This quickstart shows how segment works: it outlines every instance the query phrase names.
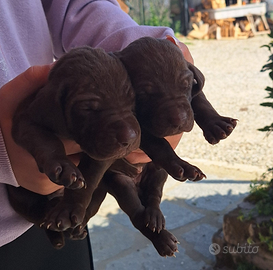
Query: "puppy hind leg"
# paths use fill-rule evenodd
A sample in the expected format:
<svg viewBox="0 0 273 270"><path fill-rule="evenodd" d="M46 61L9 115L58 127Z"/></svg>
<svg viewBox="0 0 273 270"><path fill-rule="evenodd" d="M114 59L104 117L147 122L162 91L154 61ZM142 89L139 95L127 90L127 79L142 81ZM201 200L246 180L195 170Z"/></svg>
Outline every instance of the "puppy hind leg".
<svg viewBox="0 0 273 270"><path fill-rule="evenodd" d="M14 210L23 217L30 222L35 224L39 226L46 214L47 209L49 202L47 196L38 194L30 191L22 187L16 187L9 185L6 186L7 189L9 201Z"/></svg>
<svg viewBox="0 0 273 270"><path fill-rule="evenodd" d="M166 181L168 175L166 171L162 169L157 169L155 165L151 162L146 165L146 166L141 176L141 180L139 184L139 188L141 189L140 196L141 201L145 208L145 223L147 227L154 232L160 233L161 230L165 228L165 219L163 214L160 209L160 205L162 196L163 188Z"/></svg>
<svg viewBox="0 0 273 270"><path fill-rule="evenodd" d="M142 204L139 198L137 188L133 178L125 175L119 174L110 173L105 175L105 182L107 185L108 191L111 195L115 197L120 207L129 217L133 225L138 229L145 227L144 215L145 213L145 208Z"/></svg>
<svg viewBox="0 0 273 270"><path fill-rule="evenodd" d="M87 223L89 219L93 217L99 210L99 209L107 194L107 190L103 181L103 178L102 180L98 187L94 192L90 203L86 210L85 220L86 222Z"/></svg>
<svg viewBox="0 0 273 270"><path fill-rule="evenodd" d="M177 239L171 233L164 229L159 232L161 233L154 233L153 231L146 227L144 220L145 220L145 208L142 204L139 198L137 188L132 178L124 175L120 175L108 174L107 179L108 192L114 196L122 210L128 215L132 222L135 228L136 228L146 237L151 241L158 252L162 256L174 256L174 253L177 252Z"/></svg>
<svg viewBox="0 0 273 270"><path fill-rule="evenodd" d="M84 237L88 234L85 232L85 228L88 222L98 211L107 194L107 190L105 185L103 179L102 179L99 185L95 190L92 197L91 201L88 206L86 210L85 216L83 222L71 231L66 232L70 235L68 237L74 240L86 238Z"/></svg>
<svg viewBox="0 0 273 270"><path fill-rule="evenodd" d="M10 202L15 211L22 216L27 220L33 223L38 227L40 227L40 225L46 215L47 211L52 207L58 203L59 198L57 197L49 201L47 196L38 194L30 191L21 187L15 187L7 185L8 194ZM59 249L63 247L65 243L64 238L62 233L52 231L45 229L45 232L49 240L55 249Z"/></svg>

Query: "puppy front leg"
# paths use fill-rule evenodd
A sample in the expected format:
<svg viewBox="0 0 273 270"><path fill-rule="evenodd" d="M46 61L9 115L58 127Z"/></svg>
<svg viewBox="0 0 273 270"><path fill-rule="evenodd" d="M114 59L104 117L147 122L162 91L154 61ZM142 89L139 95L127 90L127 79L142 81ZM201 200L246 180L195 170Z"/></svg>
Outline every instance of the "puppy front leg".
<svg viewBox="0 0 273 270"><path fill-rule="evenodd" d="M68 188L75 189L82 188L85 184L82 174L78 168L67 158L63 144L59 138L54 133L43 127L31 121L26 113L24 113L14 119L12 130L12 135L15 142L29 152L34 158L40 171L48 176L51 181L59 185L63 185Z"/></svg>
<svg viewBox="0 0 273 270"><path fill-rule="evenodd" d="M196 96L194 97L191 103L194 114L195 120L198 125L203 131L204 136L207 141L212 144L216 144L221 140L227 138L231 134L237 123L237 120L232 118L221 116L217 112L206 98L203 92L201 92Z"/></svg>
<svg viewBox="0 0 273 270"><path fill-rule="evenodd" d="M155 165L160 167L166 170L168 174L169 174L175 179L180 181L184 181L188 179L192 181L197 181L203 179L205 176L200 169L183 160L178 157L168 142L163 138L159 138L154 136L147 132L142 131L140 148L150 157Z"/></svg>

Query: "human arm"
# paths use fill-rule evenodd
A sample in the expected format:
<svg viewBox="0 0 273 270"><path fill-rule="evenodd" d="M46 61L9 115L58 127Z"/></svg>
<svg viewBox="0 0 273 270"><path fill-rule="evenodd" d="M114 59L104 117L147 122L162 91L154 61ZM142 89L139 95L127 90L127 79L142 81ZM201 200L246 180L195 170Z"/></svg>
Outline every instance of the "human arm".
<svg viewBox="0 0 273 270"><path fill-rule="evenodd" d="M0 90L0 124L2 135L4 140L4 144L1 149L1 162L5 164L6 170L5 177L0 177L0 182L3 183L15 185L20 185L32 191L42 194L49 194L60 188L60 187L49 180L46 175L39 172L35 161L31 155L25 150L16 144L13 140L11 134L12 121L13 115L19 103L25 98L36 91L46 83L49 71L50 71L50 65L44 66L35 66L30 68L3 86ZM64 141L67 153L73 162L78 163L79 158L75 154L79 152L80 150L74 142L70 141Z"/></svg>
<svg viewBox="0 0 273 270"><path fill-rule="evenodd" d="M55 56L58 58L64 53L77 46L86 45L103 48L107 51L117 51L125 48L128 44L137 39L144 36L151 36L155 38L164 38L168 35L174 36L173 30L167 27L140 26L127 14L121 10L118 4L115 0L102 0L98 1L82 0L73 1L65 0L62 1L54 0L49 1L43 0L44 8L52 38Z"/></svg>

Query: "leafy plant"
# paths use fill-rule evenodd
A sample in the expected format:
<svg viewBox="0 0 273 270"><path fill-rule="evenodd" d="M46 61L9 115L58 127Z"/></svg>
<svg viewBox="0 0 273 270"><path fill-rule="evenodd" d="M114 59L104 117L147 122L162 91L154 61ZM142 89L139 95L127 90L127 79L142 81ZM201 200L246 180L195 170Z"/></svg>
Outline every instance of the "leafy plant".
<svg viewBox="0 0 273 270"><path fill-rule="evenodd" d="M126 3L130 6L130 10L129 14L137 23L142 24L154 26L166 26L170 27L171 25L170 14L170 10L169 3L164 0L148 0L144 1L138 0L139 1L133 0L126 0Z"/></svg>
<svg viewBox="0 0 273 270"><path fill-rule="evenodd" d="M273 175L270 181L268 181L264 180L264 179L252 181L251 185L250 186L250 194L247 200L255 204L255 208L251 211L252 213L256 212L260 215L268 216L272 215L273 217ZM262 177L264 178L268 177L268 174L271 175L273 171L273 168L269 168L266 174L265 172Z"/></svg>
<svg viewBox="0 0 273 270"><path fill-rule="evenodd" d="M246 200L254 204L255 204L255 206L250 212L246 213L240 212L238 219L242 221L245 220L249 220L254 216L251 214L257 213L261 215L273 215L273 168L268 168L267 172L263 173L260 179L261 180L255 180L251 181L250 188L250 193Z"/></svg>
<svg viewBox="0 0 273 270"><path fill-rule="evenodd" d="M269 76L273 81L273 50L272 52L273 46L273 42L272 40L269 44L261 46L268 49L270 53L269 60L268 58L267 64L264 65L261 70L262 72L269 71ZM273 130L273 123L272 123L258 130L268 132L269 135ZM273 88L269 86L268 86L264 89L268 92L268 96L266 98L273 100ZM262 106L269 107L273 109L273 102L265 102L260 104ZM271 38L273 38L273 32L271 32L268 36Z"/></svg>
<svg viewBox="0 0 273 270"><path fill-rule="evenodd" d="M269 168L267 172L262 175L261 180L256 180L251 182L250 189L250 194L247 198L247 202L248 201L252 202L255 206L253 209L246 213L240 213L238 219L242 221L247 220L251 220L255 216L266 216L270 218L265 221L263 221L259 224L256 224L258 230L258 234L256 238L249 237L246 241L250 244L256 243L257 244L263 244L267 247L268 251L273 252L273 168ZM269 176L271 179L269 182L264 179L268 179Z"/></svg>
<svg viewBox="0 0 273 270"><path fill-rule="evenodd" d="M174 28L175 29L173 29L176 34L177 34L177 33L181 35L180 33L181 29L181 21L179 20L178 19L175 23Z"/></svg>
<svg viewBox="0 0 273 270"><path fill-rule="evenodd" d="M268 248L269 251L273 251L273 232L272 225L270 226L269 227L267 231L268 233L269 234L265 235L260 232L259 234L259 238L261 242L262 243L266 244Z"/></svg>
<svg viewBox="0 0 273 270"><path fill-rule="evenodd" d="M157 26L170 26L170 15L169 8L159 3L157 2L159 1L149 1L149 13L147 14L146 15L147 20L145 22L146 25Z"/></svg>
<svg viewBox="0 0 273 270"><path fill-rule="evenodd" d="M256 180L251 182L250 189L250 195L245 199L255 205L255 206L252 210L244 212L241 211L238 217L237 217L240 221L251 220L259 216L260 220L256 219L254 226L255 226L254 235L248 236L247 243L251 245L256 244L266 247L268 251L273 252L273 167L270 168L262 175L260 180ZM269 44L261 46L268 49L270 53L267 63L262 67L261 72L269 71L269 77L273 82L273 40ZM264 102L259 105L263 106L268 107L273 109L273 87L267 86L265 89L269 95L265 97L271 100L268 102ZM236 270L257 270L259 269L255 266L246 262L242 262L237 265ZM269 135L273 130L273 123L257 130L265 132ZM271 38L273 38L273 31L268 36Z"/></svg>
<svg viewBox="0 0 273 270"><path fill-rule="evenodd" d="M247 262L241 262L237 265L236 270L259 270L259 268L258 268L252 264Z"/></svg>

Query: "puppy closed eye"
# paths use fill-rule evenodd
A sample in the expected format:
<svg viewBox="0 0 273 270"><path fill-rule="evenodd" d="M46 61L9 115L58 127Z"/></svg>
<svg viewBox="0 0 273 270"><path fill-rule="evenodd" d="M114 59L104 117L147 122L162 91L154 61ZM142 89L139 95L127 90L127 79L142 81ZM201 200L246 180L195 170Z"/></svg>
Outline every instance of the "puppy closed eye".
<svg viewBox="0 0 273 270"><path fill-rule="evenodd" d="M182 80L181 85L183 87L186 89L188 89L192 87L192 83L187 79L183 79L185 80Z"/></svg>
<svg viewBox="0 0 273 270"><path fill-rule="evenodd" d="M137 90L136 91L136 99L146 100L147 99L155 92L152 86L148 85L142 85L144 84L140 85L139 85Z"/></svg>
<svg viewBox="0 0 273 270"><path fill-rule="evenodd" d="M100 101L98 100L87 100L85 101L81 101L78 105L78 109L80 110L89 111L93 110L94 111L98 111L100 109L101 105Z"/></svg>
<svg viewBox="0 0 273 270"><path fill-rule="evenodd" d="M192 87L192 97L195 97L198 93L199 95L199 93L202 89L196 80L197 79L194 79Z"/></svg>
<svg viewBox="0 0 273 270"><path fill-rule="evenodd" d="M182 69L178 75L175 76L177 76L175 80L175 82L179 84L181 88L182 86L184 89L188 89L188 88L192 87L193 79L194 79L193 74L192 72L187 70L188 71L183 70Z"/></svg>

